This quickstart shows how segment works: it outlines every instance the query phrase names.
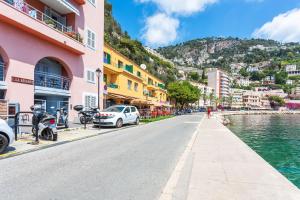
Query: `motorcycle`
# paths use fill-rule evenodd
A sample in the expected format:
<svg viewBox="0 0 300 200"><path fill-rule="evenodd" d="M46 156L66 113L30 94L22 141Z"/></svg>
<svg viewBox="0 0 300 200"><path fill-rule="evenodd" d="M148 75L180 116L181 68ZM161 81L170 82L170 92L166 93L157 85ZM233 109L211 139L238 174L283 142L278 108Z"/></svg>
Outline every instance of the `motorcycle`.
<svg viewBox="0 0 300 200"><path fill-rule="evenodd" d="M57 126L60 127L69 128L68 119L68 113L66 109L67 108L62 107L64 108L57 109L56 116Z"/></svg>
<svg viewBox="0 0 300 200"><path fill-rule="evenodd" d="M41 108L41 106L32 106L31 109L33 113L32 122L33 127L32 130L33 136L37 136L43 139L48 140L57 141L58 135L56 127L56 118L53 116L45 112L46 111Z"/></svg>
<svg viewBox="0 0 300 200"><path fill-rule="evenodd" d="M84 108L83 106L79 105L77 106L75 106L74 109L79 112L79 115L81 115L79 119L81 124L85 124L92 123L95 116L99 113L98 108Z"/></svg>

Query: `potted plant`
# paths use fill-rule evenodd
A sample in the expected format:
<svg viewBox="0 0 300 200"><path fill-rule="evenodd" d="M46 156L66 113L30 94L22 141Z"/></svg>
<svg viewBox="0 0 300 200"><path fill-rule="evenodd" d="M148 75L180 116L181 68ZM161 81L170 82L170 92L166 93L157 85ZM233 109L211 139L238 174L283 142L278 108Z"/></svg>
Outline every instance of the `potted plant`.
<svg viewBox="0 0 300 200"><path fill-rule="evenodd" d="M50 19L46 19L44 22L49 26L52 28L55 28L55 24L56 25L54 20Z"/></svg>

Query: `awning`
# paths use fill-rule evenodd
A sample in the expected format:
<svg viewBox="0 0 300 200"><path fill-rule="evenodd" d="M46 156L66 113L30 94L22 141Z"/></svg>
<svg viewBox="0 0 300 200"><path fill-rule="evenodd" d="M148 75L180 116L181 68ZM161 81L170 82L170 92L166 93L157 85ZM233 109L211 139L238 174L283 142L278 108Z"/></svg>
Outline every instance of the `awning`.
<svg viewBox="0 0 300 200"><path fill-rule="evenodd" d="M65 14L74 13L79 16L80 14L79 10L71 3L70 4L69 0L39 0L42 2L47 5L51 8L57 11L61 14Z"/></svg>
<svg viewBox="0 0 300 200"><path fill-rule="evenodd" d="M141 104L146 105L144 104L148 105L149 103L149 101L141 99L135 99L131 101L131 104Z"/></svg>
<svg viewBox="0 0 300 200"><path fill-rule="evenodd" d="M131 100L136 99L134 97L126 96L117 94L109 93L108 92L107 96L113 98L122 99L127 100Z"/></svg>

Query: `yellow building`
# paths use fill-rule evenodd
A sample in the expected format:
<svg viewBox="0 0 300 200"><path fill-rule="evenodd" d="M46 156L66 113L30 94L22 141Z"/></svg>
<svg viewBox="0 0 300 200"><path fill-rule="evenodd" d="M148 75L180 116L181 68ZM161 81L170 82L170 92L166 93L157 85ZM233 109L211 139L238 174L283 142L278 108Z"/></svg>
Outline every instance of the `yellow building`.
<svg viewBox="0 0 300 200"><path fill-rule="evenodd" d="M167 92L165 88L165 84L160 80L127 58L107 44L105 44L104 49L104 81L107 89L106 94L106 107L116 104L129 104L134 105L140 108L169 107L170 105L168 101Z"/></svg>

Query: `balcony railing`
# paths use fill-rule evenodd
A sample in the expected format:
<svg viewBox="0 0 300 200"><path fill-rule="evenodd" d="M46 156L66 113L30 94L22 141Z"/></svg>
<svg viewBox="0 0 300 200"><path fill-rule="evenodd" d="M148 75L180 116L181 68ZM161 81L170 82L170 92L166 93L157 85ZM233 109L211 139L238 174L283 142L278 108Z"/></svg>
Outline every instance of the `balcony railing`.
<svg viewBox="0 0 300 200"><path fill-rule="evenodd" d="M57 30L67 36L81 43L83 43L83 39L81 35L77 32L74 31L72 26L66 26L63 24L53 19L47 15L37 9L33 7L27 3L23 2L22 4L15 4L13 0L4 0L4 1L12 6L16 9L31 17L36 20L40 21L44 23L50 27Z"/></svg>
<svg viewBox="0 0 300 200"><path fill-rule="evenodd" d="M118 85L114 83L110 83L109 85L108 83L108 87L114 89L118 89L120 87Z"/></svg>
<svg viewBox="0 0 300 200"><path fill-rule="evenodd" d="M35 78L34 80L35 86L45 87L49 88L65 90L69 90L70 88L70 84L71 82L69 78L62 76L57 75L55 74L40 72L35 72Z"/></svg>
<svg viewBox="0 0 300 200"><path fill-rule="evenodd" d="M4 81L4 63L0 62L0 81Z"/></svg>

